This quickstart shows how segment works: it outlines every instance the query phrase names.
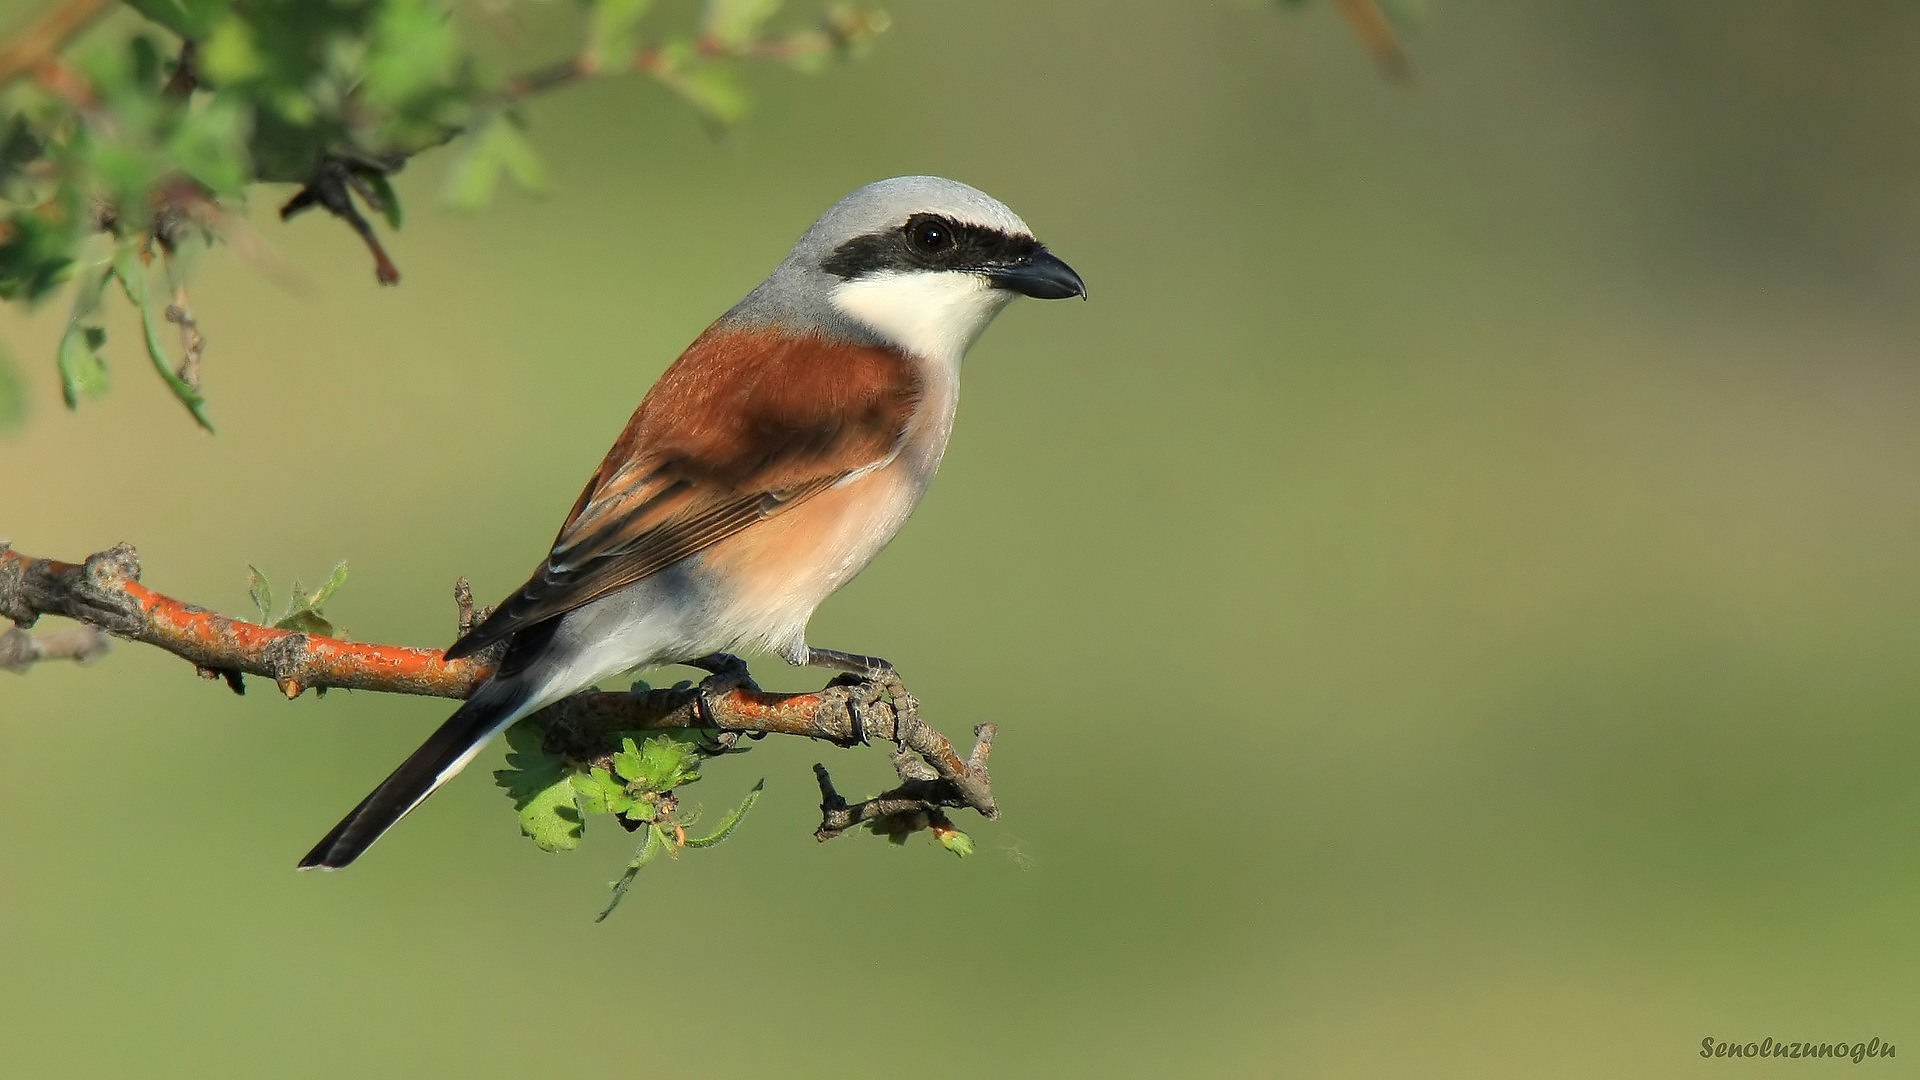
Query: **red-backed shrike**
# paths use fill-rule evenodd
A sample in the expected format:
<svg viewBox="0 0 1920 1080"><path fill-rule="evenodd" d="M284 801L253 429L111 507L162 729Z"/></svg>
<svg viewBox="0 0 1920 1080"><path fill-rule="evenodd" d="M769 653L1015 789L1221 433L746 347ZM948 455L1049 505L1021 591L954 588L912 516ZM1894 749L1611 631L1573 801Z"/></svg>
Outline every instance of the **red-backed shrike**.
<svg viewBox="0 0 1920 1080"><path fill-rule="evenodd" d="M301 868L344 868L516 720L621 671L661 666L743 649L769 649L790 662L869 672L878 660L808 647L803 633L814 608L866 566L901 528L933 477L950 436L963 354L1014 294L1051 299L1086 295L1080 276L1044 248L1009 208L966 184L924 175L879 181L848 195L815 223L764 281L695 340L651 389L582 492L543 565L520 590L446 651L450 660L505 643L497 670L433 735L339 823L300 863Z"/></svg>

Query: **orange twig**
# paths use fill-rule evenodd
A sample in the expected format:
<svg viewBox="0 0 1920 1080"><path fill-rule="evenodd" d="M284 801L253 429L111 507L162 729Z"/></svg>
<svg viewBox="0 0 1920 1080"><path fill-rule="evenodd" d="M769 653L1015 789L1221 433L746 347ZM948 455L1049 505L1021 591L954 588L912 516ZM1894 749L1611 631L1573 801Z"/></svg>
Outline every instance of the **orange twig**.
<svg viewBox="0 0 1920 1080"><path fill-rule="evenodd" d="M438 650L350 642L254 624L176 600L139 584L139 561L131 546L121 545L76 564L31 558L0 546L0 612L24 626L41 614L62 615L92 624L113 635L158 646L211 673L235 673L267 677L294 693L303 688L343 688L463 698L485 677L492 665L477 658L448 662Z"/></svg>

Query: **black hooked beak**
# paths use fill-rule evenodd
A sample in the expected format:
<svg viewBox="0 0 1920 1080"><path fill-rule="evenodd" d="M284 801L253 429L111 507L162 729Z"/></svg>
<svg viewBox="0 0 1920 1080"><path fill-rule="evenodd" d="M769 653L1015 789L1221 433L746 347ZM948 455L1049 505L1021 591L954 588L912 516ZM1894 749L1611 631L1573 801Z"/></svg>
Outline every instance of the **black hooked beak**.
<svg viewBox="0 0 1920 1080"><path fill-rule="evenodd" d="M1086 289L1080 276L1067 264L1042 247L1020 260L987 268L986 275L994 287L1006 289L1039 299L1061 299L1086 296Z"/></svg>

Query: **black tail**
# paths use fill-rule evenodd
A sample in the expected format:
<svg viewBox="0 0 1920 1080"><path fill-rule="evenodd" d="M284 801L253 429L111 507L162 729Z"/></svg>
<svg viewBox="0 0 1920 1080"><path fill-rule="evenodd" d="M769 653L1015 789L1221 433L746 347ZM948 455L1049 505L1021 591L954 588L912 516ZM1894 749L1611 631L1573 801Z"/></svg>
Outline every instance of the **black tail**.
<svg viewBox="0 0 1920 1080"><path fill-rule="evenodd" d="M459 708L427 740L326 835L299 863L299 869L337 869L347 866L448 779L452 778L495 734L511 723L526 696L523 689L490 682Z"/></svg>

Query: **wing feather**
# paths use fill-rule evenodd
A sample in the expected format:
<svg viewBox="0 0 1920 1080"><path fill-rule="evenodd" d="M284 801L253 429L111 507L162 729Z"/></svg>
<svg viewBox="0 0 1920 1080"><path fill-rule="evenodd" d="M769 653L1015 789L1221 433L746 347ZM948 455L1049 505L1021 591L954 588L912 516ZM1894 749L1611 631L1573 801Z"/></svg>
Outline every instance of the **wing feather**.
<svg viewBox="0 0 1920 1080"><path fill-rule="evenodd" d="M578 499L544 563L512 597L446 651L449 659L469 655L657 573L813 496L862 469L882 463L895 453L920 398L921 382L912 360L889 348L715 327L695 341L651 390Z"/></svg>

